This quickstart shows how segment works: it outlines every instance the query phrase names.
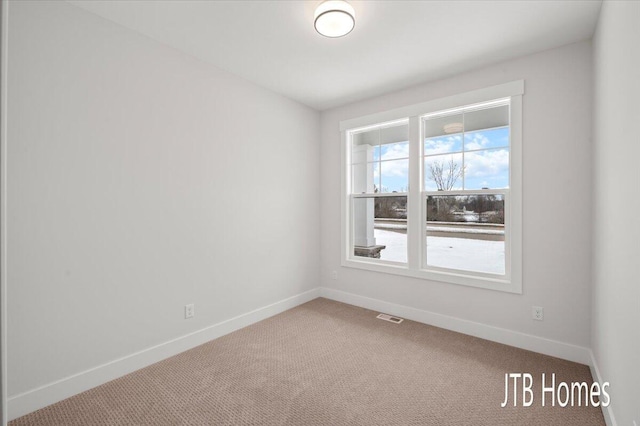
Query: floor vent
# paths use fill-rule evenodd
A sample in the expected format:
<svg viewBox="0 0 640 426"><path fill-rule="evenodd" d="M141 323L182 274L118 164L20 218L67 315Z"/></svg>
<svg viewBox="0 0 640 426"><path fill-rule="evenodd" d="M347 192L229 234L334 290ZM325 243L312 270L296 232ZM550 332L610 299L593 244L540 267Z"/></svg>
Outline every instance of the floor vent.
<svg viewBox="0 0 640 426"><path fill-rule="evenodd" d="M381 312L376 318L380 319L394 323L398 324L402 322L404 320L401 318L396 317L386 314L382 314Z"/></svg>

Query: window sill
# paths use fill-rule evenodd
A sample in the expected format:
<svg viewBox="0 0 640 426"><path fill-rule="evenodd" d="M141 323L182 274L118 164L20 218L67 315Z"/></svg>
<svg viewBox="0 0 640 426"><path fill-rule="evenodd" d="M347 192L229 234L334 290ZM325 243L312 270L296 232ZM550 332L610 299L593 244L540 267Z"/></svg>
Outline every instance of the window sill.
<svg viewBox="0 0 640 426"><path fill-rule="evenodd" d="M343 259L342 266L347 267L375 272L378 272L427 280L461 285L518 294L522 294L522 287L521 282L504 278L500 278L482 277L460 273L418 269L411 269L405 264L372 260Z"/></svg>

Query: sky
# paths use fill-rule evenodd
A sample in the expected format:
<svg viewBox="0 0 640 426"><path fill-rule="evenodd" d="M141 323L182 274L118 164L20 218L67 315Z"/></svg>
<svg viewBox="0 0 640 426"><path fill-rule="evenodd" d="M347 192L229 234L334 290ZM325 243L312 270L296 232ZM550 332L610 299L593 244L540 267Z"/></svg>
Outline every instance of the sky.
<svg viewBox="0 0 640 426"><path fill-rule="evenodd" d="M509 187L509 131L508 127L450 135L426 139L424 145L425 180L424 185L425 190L437 190L436 184L430 176L430 163L439 162L447 165L452 158L460 167L465 166L464 176L458 179L453 189L480 189L485 188L496 189ZM383 192L406 192L408 185L409 143L406 141L374 147L373 155L375 184L378 189L381 185ZM449 169L445 165L445 171Z"/></svg>

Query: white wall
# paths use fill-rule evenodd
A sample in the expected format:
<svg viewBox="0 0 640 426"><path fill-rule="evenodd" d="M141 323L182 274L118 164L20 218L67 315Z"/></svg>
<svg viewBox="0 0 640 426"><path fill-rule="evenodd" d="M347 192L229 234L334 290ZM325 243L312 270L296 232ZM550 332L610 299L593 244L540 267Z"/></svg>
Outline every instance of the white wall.
<svg viewBox="0 0 640 426"><path fill-rule="evenodd" d="M605 2L595 41L595 145L591 145L592 63L590 42L571 45L324 112L320 118L316 112L63 2L12 2L10 10L8 169L8 392L11 397L316 287L317 285L572 344L593 347L603 378L611 382L612 405L621 426L638 419L640 293L637 287L640 196L637 139L629 128L638 118L638 27L634 25L640 12L638 3ZM518 79L524 79L524 295L517 295L340 267L340 144L338 121ZM546 307L544 322L531 321L531 304ZM183 320L183 305L196 302L196 318ZM591 263L593 254L593 325L591 321ZM338 271L338 281L329 278L332 270Z"/></svg>
<svg viewBox="0 0 640 426"><path fill-rule="evenodd" d="M6 230L5 175L5 153L6 121L6 65L8 24L7 2L1 2L0 5L0 189L0 309L0 425L5 425L7 421L7 405L6 390L7 386L6 361L6 257L6 249L5 245L6 239L1 237L6 234Z"/></svg>
<svg viewBox="0 0 640 426"><path fill-rule="evenodd" d="M619 426L632 426L633 419L640 426L640 262L640 140L637 129L640 113L640 50L637 45L640 38L640 2L604 1L594 41L594 197L594 251L592 347L602 379L611 382L611 407Z"/></svg>
<svg viewBox="0 0 640 426"><path fill-rule="evenodd" d="M581 42L387 95L323 112L321 124L321 183L322 187L321 234L321 281L323 286L393 303L585 347L590 345L590 314L591 176L591 46L589 42ZM518 295L340 267L340 144L339 121L511 81L524 78L526 92L523 98L523 232L524 236L523 295ZM541 322L531 320L531 305L545 307L545 320ZM338 270L338 280L331 280L330 273Z"/></svg>
<svg viewBox="0 0 640 426"><path fill-rule="evenodd" d="M10 3L8 171L8 392L10 397L319 286L319 116L317 112L63 2L41 2L14 2ZM195 303L196 318L185 321L183 309L186 303Z"/></svg>

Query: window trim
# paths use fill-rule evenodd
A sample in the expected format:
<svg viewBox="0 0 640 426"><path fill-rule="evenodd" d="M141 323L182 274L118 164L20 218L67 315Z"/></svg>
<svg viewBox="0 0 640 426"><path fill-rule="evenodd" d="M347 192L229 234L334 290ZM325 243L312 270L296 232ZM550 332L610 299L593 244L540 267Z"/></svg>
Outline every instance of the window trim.
<svg viewBox="0 0 640 426"><path fill-rule="evenodd" d="M522 294L522 97L524 93L524 79L502 84L356 118L340 121L341 143L341 265L347 267L442 282L495 290L512 293ZM423 199L428 192L423 190L423 168L420 164L423 159L420 141L422 129L421 121L424 116L493 101L510 98L510 146L509 189L505 191L505 203L510 204L505 217L505 228L510 236L505 235L506 276L492 277L485 274L464 271L423 269L424 250L421 236L426 224L422 224L422 216L424 212ZM407 195L407 230L408 260L406 264L396 264L359 258L355 259L350 249L351 243L350 205L352 196L350 192L351 177L347 175L350 159L348 136L350 132L361 131L380 125L387 125L409 119L409 192L388 195Z"/></svg>

